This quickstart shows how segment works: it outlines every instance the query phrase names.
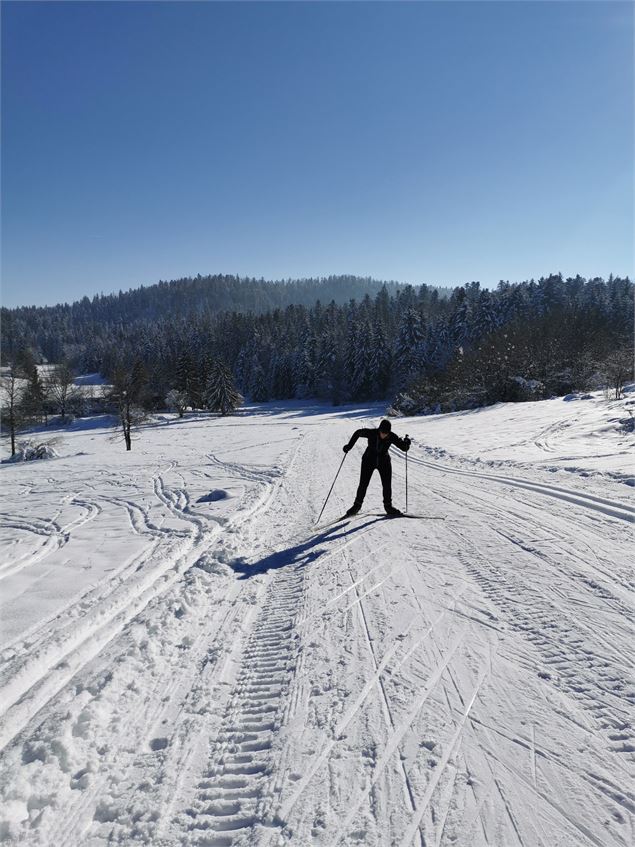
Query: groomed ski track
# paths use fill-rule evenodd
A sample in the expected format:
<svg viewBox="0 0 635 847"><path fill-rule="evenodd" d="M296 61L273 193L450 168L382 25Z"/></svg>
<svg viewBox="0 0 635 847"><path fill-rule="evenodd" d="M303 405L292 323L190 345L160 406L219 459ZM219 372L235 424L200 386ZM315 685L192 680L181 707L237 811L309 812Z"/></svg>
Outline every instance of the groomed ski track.
<svg viewBox="0 0 635 847"><path fill-rule="evenodd" d="M632 506L623 486L559 485L541 469L471 467L413 446L408 470L411 512L445 520L386 520L376 514L381 501L379 479L372 478L365 510L353 520L312 527L351 431L378 419L325 412L312 416L286 414L183 423L179 450L165 434L171 425L147 431L136 454L96 453L77 469L72 458L49 463L43 477L27 466L4 473L8 492L0 519L7 539L0 577L12 605L0 676L2 807L0 839L9 844L84 847L121 844L281 847L285 845L467 847L628 847L633 838L633 757ZM84 556L90 544L103 546L110 565L99 578L43 601L41 619L19 624L31 592ZM322 521L333 519L352 503L362 450L349 455ZM403 459L393 458L395 503L403 507ZM425 442L425 421L407 422L415 439ZM210 489L229 496L201 502Z"/></svg>

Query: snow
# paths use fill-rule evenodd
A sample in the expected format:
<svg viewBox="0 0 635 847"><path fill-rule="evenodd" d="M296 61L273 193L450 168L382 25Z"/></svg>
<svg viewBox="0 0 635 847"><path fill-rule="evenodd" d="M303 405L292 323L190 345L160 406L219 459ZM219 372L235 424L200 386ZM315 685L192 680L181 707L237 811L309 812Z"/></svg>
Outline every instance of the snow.
<svg viewBox="0 0 635 847"><path fill-rule="evenodd" d="M376 425L384 409L272 403L249 407L232 417L162 415L141 429L130 453L113 436L107 417L77 422L58 435L57 458L0 466L3 497L1 510L0 841L14 845L331 845L474 845L623 846L632 843L634 801L630 770L635 744L632 722L632 522L633 434L622 425L630 400L608 401L596 392L587 398L500 405L483 410L393 421L395 432L415 439L408 458L409 510L421 520L382 518L380 481L373 477L362 513L351 521L332 522L353 502L362 449L348 453L319 528L313 525L343 456L342 447L356 427ZM402 454L393 450L394 502L403 509L406 466Z"/></svg>
<svg viewBox="0 0 635 847"><path fill-rule="evenodd" d="M83 374L76 377L74 381L75 385L82 386L103 386L107 385L107 380L99 373L92 373L88 374Z"/></svg>

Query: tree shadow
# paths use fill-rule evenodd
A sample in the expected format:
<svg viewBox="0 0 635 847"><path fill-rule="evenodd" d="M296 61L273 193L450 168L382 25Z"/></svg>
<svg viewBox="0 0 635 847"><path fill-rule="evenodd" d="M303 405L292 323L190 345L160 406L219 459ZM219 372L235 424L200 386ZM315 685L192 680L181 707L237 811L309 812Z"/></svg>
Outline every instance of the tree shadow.
<svg viewBox="0 0 635 847"><path fill-rule="evenodd" d="M352 535L383 519L382 517L375 517L346 530L347 524L330 527L305 540L300 543L275 552L255 562L249 562L243 558L236 559L231 565L235 573L239 574L239 579L247 579L253 576L266 573L270 570L293 566L298 568L307 566L312 564L325 554L333 551L330 546L320 546Z"/></svg>

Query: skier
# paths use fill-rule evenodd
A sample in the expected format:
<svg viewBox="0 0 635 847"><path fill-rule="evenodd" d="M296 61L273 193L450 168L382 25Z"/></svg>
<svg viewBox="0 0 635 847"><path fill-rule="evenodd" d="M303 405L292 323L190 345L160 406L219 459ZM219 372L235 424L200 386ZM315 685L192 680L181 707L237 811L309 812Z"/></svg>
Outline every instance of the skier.
<svg viewBox="0 0 635 847"><path fill-rule="evenodd" d="M360 429L355 431L348 444L342 448L345 453L351 450L358 438L362 437L368 439L368 445L362 457L360 479L358 488L353 506L346 512L346 516L351 516L358 513L362 505L373 471L378 468L382 483L384 507L387 514L393 516L403 515L401 511L392 506L391 480L392 472L389 450L393 444L406 453L409 449L411 442L409 438L401 439L391 432L391 425L390 421L383 419L377 429Z"/></svg>

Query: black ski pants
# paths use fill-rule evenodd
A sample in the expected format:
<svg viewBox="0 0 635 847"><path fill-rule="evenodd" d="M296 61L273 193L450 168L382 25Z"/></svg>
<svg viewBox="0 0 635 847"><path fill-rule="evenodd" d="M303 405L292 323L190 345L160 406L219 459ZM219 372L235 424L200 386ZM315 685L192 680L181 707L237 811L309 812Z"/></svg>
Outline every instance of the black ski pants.
<svg viewBox="0 0 635 847"><path fill-rule="evenodd" d="M379 471L382 484L384 507L386 508L392 506L392 492L391 485L392 471L390 459L386 457L377 464L373 457L369 460L362 458L360 477L359 485L357 491L354 504L357 508L361 508L370 480L375 469Z"/></svg>

